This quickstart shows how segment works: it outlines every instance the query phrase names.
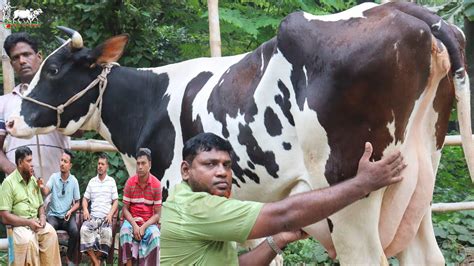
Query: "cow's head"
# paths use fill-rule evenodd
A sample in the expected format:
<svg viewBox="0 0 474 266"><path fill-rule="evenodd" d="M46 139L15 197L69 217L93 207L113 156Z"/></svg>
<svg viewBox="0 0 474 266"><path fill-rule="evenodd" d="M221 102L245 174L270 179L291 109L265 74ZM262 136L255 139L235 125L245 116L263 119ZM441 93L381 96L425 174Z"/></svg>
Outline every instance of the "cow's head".
<svg viewBox="0 0 474 266"><path fill-rule="evenodd" d="M35 75L24 95L27 99L23 99L21 105L14 115L7 118L7 129L10 134L19 137L30 137L35 134L44 134L50 132L56 128L65 134L72 134L79 129L91 116L97 109L95 104L99 96L98 84L73 102L62 108L65 103L83 90L99 76L103 69L102 64L116 62L121 56L128 39L128 35L119 35L110 38L100 45L92 49L85 48L80 33L64 27L58 27L71 37L46 58ZM61 110L58 118L57 106Z"/></svg>

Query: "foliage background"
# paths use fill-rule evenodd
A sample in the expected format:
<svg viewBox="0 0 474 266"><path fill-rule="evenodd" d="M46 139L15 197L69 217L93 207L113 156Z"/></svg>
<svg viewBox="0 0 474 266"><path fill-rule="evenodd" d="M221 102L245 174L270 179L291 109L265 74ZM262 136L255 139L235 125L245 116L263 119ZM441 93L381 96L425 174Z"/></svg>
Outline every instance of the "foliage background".
<svg viewBox="0 0 474 266"><path fill-rule="evenodd" d="M43 45L42 51L46 56L58 46L54 36L66 37L54 27L61 25L76 29L82 34L86 46L93 47L111 36L123 33L130 33L130 40L125 53L120 61L122 65L138 67L160 66L197 57L209 56L207 11L206 0L125 0L95 1L51 0L29 1L10 1L15 9L28 8L41 8L43 13L40 17L41 26L37 28L21 28L37 37ZM219 6L223 55L231 55L250 51L275 35L279 23L283 17L293 11L302 10L318 15L337 12L355 5L357 1L329 0L220 0ZM437 240L445 255L448 263L458 263L466 259L466 249L474 247L474 211L434 214L433 218ZM443 150L443 156L437 179L434 202L473 201L474 189L469 179L460 148L450 147ZM312 239L307 239L288 246L285 252L285 264L307 263L312 264L333 264L322 247ZM474 0L458 0L454 1L434 0L426 0L419 3L430 5L445 16L453 16L458 23L462 23L463 18L474 20ZM77 152L72 172L79 178L82 194L88 181L96 172L96 153ZM109 175L115 176L120 193L128 176L118 153L109 153L110 163ZM87 132L82 138L101 138L95 132ZM391 264L397 264L397 260L391 260Z"/></svg>

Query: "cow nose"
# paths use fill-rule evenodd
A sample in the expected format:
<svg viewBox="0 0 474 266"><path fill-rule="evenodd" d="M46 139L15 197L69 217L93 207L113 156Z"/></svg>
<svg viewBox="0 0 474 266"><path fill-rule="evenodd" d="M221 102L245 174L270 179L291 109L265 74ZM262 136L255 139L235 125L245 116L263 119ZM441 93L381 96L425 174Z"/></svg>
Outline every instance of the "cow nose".
<svg viewBox="0 0 474 266"><path fill-rule="evenodd" d="M7 128L8 129L12 129L14 126L14 120L10 120L9 122L8 120L6 124Z"/></svg>

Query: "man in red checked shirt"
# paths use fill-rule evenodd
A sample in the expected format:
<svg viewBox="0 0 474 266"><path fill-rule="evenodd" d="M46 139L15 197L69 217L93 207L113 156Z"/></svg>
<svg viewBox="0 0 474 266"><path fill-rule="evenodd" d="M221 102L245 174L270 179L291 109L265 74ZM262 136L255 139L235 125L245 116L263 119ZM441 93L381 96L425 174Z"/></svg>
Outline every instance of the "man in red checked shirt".
<svg viewBox="0 0 474 266"><path fill-rule="evenodd" d="M161 203L161 185L158 179L150 173L151 165L151 151L146 148L140 148L136 156L137 166L137 174L128 179L125 186L123 196L123 215L125 219L120 231L120 243L122 250L122 259L121 264L132 265L132 261L140 259L140 265L159 265L159 252L160 248L159 244L160 232L157 226L160 217Z"/></svg>

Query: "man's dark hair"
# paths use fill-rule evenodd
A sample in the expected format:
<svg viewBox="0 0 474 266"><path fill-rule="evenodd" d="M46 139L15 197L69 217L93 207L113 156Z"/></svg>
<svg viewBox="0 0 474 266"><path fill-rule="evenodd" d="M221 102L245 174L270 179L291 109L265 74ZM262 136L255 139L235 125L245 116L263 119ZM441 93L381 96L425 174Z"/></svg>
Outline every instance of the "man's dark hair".
<svg viewBox="0 0 474 266"><path fill-rule="evenodd" d="M141 148L137 151L136 156L136 158L138 158L142 156L146 156L149 162L150 161L151 163L151 150L147 148Z"/></svg>
<svg viewBox="0 0 474 266"><path fill-rule="evenodd" d="M106 153L99 153L98 158L99 159L105 159L108 165L108 157Z"/></svg>
<svg viewBox="0 0 474 266"><path fill-rule="evenodd" d="M70 159L71 163L72 161L74 157L74 156L71 150L67 149L64 149L63 152L68 155L69 155Z"/></svg>
<svg viewBox="0 0 474 266"><path fill-rule="evenodd" d="M26 146L20 146L22 147L18 147L15 152L15 161L17 166L18 166L20 161L24 159L26 157L33 154L30 148Z"/></svg>
<svg viewBox="0 0 474 266"><path fill-rule="evenodd" d="M192 162L199 152L208 151L214 149L218 151L223 151L228 152L232 160L233 158L233 150L231 144L226 140L212 133L200 133L187 141L184 145L182 153L182 158L192 165Z"/></svg>
<svg viewBox="0 0 474 266"><path fill-rule="evenodd" d="M14 33L8 36L5 40L4 44L4 48L8 55L9 57L10 55L10 51L17 43L22 42L26 43L36 52L34 53L38 53L38 42L27 33L25 32L20 32L18 33Z"/></svg>

